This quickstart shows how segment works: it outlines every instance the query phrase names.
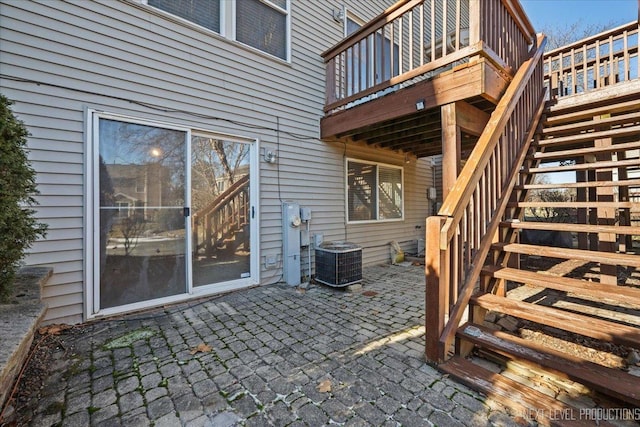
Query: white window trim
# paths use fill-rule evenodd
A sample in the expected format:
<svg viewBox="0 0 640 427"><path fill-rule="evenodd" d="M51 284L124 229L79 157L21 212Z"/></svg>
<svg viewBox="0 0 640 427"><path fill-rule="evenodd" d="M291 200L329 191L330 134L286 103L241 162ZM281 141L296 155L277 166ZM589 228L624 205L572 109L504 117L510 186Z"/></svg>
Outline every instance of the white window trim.
<svg viewBox="0 0 640 427"><path fill-rule="evenodd" d="M285 58L281 58L264 51L236 40L236 4L235 0L222 0L220 7L220 33L197 24L189 20L170 13L158 8L152 6L148 4L148 0L128 0L144 6L145 10L152 11L158 15L172 20L183 25L191 27L207 34L224 40L230 42L250 51L270 59L291 64L291 0L286 0L286 10L267 0L257 0L262 3L278 11L286 16L285 27L286 35Z"/></svg>
<svg viewBox="0 0 640 427"><path fill-rule="evenodd" d="M404 167L390 164L353 158L345 158L344 169L345 206L346 223L350 225L369 224L392 222L399 222L405 220L405 195L404 172ZM401 174L402 195L401 208L402 216L398 218L380 219L378 218L372 220L349 220L349 187L348 176L349 168L348 164L350 161L355 163L375 165L377 167L383 166L382 167L400 170ZM377 171L375 188L377 204L375 214L377 218L379 215L379 170L377 169Z"/></svg>

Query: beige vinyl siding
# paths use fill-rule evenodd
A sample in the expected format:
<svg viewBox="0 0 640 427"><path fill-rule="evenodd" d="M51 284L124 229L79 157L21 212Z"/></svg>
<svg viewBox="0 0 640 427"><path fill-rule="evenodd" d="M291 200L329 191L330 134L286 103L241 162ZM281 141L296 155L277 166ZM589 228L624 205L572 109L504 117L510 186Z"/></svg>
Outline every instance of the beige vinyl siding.
<svg viewBox="0 0 640 427"><path fill-rule="evenodd" d="M121 0L20 2L0 0L0 91L15 101L14 110L31 132L28 144L40 191L37 218L50 225L47 239L34 244L26 261L29 265L53 265L55 273L42 293L48 306L47 321L77 323L86 316L84 304L86 281L85 239L85 158L87 154L86 109L91 109L217 132L259 139L262 148L279 149L277 164L260 163L260 262L263 269L265 255L282 255L281 200L292 200L312 209L311 234L323 233L326 240L347 238L365 247L365 264L388 261L388 241L417 239L415 225L423 225L427 213L426 188L432 184L429 169L416 168L416 160L406 166L401 154L348 144L346 156L405 166L405 220L401 222L345 226L344 167L344 144L318 141L320 119L323 115L325 74L321 53L343 37L343 24L333 21L332 10L341 9L343 4L367 21L391 5L394 1L291 1L291 64L279 60L205 30L171 18L137 2ZM263 285L280 278L281 269L260 272ZM43 85L11 80L7 76L47 83ZM160 111L152 106L169 110L183 110L192 114ZM280 135L274 131L279 121Z"/></svg>

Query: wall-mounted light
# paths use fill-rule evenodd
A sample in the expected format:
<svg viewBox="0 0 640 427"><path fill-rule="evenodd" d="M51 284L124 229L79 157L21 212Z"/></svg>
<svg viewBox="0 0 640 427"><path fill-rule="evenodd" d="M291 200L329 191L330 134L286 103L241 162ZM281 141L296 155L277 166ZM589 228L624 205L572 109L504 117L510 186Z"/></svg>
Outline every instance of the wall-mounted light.
<svg viewBox="0 0 640 427"><path fill-rule="evenodd" d="M344 10L342 9L338 9L336 10L332 10L332 15L335 22L342 23L344 20Z"/></svg>
<svg viewBox="0 0 640 427"><path fill-rule="evenodd" d="M277 155L275 151L269 150L265 150L264 154L264 158L265 162L270 163L275 163L277 158Z"/></svg>
<svg viewBox="0 0 640 427"><path fill-rule="evenodd" d="M419 110L423 110L425 107L425 100L423 99L416 101L416 109Z"/></svg>

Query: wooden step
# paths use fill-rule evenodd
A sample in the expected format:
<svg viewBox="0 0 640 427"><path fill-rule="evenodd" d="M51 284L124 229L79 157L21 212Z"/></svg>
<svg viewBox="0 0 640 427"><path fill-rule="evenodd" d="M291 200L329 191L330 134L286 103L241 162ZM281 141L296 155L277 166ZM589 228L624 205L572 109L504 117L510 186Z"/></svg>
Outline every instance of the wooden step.
<svg viewBox="0 0 640 427"><path fill-rule="evenodd" d="M591 108L581 108L576 111L569 111L561 105L553 106L549 107L545 112L546 118L544 122L544 126L556 126L562 124L584 120L588 120L594 117L609 114L625 113L640 110L640 99L636 98L627 101L611 103Z"/></svg>
<svg viewBox="0 0 640 427"><path fill-rule="evenodd" d="M608 208L627 209L640 208L640 203L636 202L627 202L623 201L615 202L610 202L595 201L591 202L509 202L507 207L536 208L594 208L592 209L601 208Z"/></svg>
<svg viewBox="0 0 640 427"><path fill-rule="evenodd" d="M587 133L583 133L540 140L536 144L541 147L567 145L585 142L591 142L596 139L611 138L616 138L640 134L640 125L635 125L633 126L629 126L613 129L601 131L596 131Z"/></svg>
<svg viewBox="0 0 640 427"><path fill-rule="evenodd" d="M527 421L536 420L539 424L547 426L594 426L593 421L580 419L578 410L540 392L499 374L497 374L456 355L437 367L459 382L486 395L490 398L499 402Z"/></svg>
<svg viewBox="0 0 640 427"><path fill-rule="evenodd" d="M499 226L514 229L521 230L525 229L530 230L559 231L575 232L594 233L607 233L619 235L640 235L640 226L599 225L581 224L553 222L514 221L502 221Z"/></svg>
<svg viewBox="0 0 640 427"><path fill-rule="evenodd" d="M594 129L604 126L613 126L637 122L640 121L640 111L635 111L631 113L613 116L599 120L590 120L564 125L546 127L542 131L542 135L546 137L560 135L570 133L577 133Z"/></svg>
<svg viewBox="0 0 640 427"><path fill-rule="evenodd" d="M579 188L602 187L629 187L636 186L640 187L640 179L628 179L630 180L608 181L575 182L573 183L541 183L522 185L515 186L514 188L518 190L527 190L550 189Z"/></svg>
<svg viewBox="0 0 640 427"><path fill-rule="evenodd" d="M640 348L640 329L624 324L616 323L589 316L524 302L490 294L484 294L471 297L471 303L491 311L502 313L559 329L604 341L636 348Z"/></svg>
<svg viewBox="0 0 640 427"><path fill-rule="evenodd" d="M571 165L557 166L537 167L528 169L522 168L521 173L530 174L556 172L563 172L584 170L605 169L614 169L633 166L640 166L640 159L626 159L628 160L612 161L600 161L588 163L583 163Z"/></svg>
<svg viewBox="0 0 640 427"><path fill-rule="evenodd" d="M633 142L617 144L613 144L608 146L596 147L589 147L577 149L543 152L536 152L533 156L529 156L528 159L551 161L549 160L568 159L577 158L589 155L627 151L640 148L640 141Z"/></svg>
<svg viewBox="0 0 640 427"><path fill-rule="evenodd" d="M609 368L569 354L545 347L501 331L492 330L483 326L474 324L465 324L458 330L457 335L461 338L469 341L482 348L490 350L514 360L524 360L552 371L555 375L566 378L584 385L591 389L633 405L640 406L640 394L639 379L618 369Z"/></svg>
<svg viewBox="0 0 640 427"><path fill-rule="evenodd" d="M487 266L482 269L482 273L497 279L502 279L529 285L552 289L575 294L580 298L585 295L596 298L603 299L617 303L637 305L640 309L640 288L636 288L624 286L601 284L601 283L523 270L498 266Z"/></svg>
<svg viewBox="0 0 640 427"><path fill-rule="evenodd" d="M627 266L640 267L640 255L584 250L579 249L559 248L545 246L514 243L496 243L492 245L493 249L507 252L564 259L573 259L594 262L599 262L603 264Z"/></svg>

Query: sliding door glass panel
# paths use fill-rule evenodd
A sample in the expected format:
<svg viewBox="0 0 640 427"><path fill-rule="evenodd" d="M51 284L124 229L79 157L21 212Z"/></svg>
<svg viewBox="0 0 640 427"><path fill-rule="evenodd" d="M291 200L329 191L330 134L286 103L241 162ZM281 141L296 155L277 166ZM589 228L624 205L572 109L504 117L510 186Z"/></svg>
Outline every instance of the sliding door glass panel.
<svg viewBox="0 0 640 427"><path fill-rule="evenodd" d="M99 122L99 185L100 260L99 283L100 309L108 308L186 293L185 252L186 247L185 220L183 209L185 205L185 164L187 133L182 131L101 118Z"/></svg>
<svg viewBox="0 0 640 427"><path fill-rule="evenodd" d="M208 285L250 277L250 257L251 253L250 230L250 144L238 142L207 136L192 136L191 146L192 154L191 178L192 236L192 274L194 287Z"/></svg>

